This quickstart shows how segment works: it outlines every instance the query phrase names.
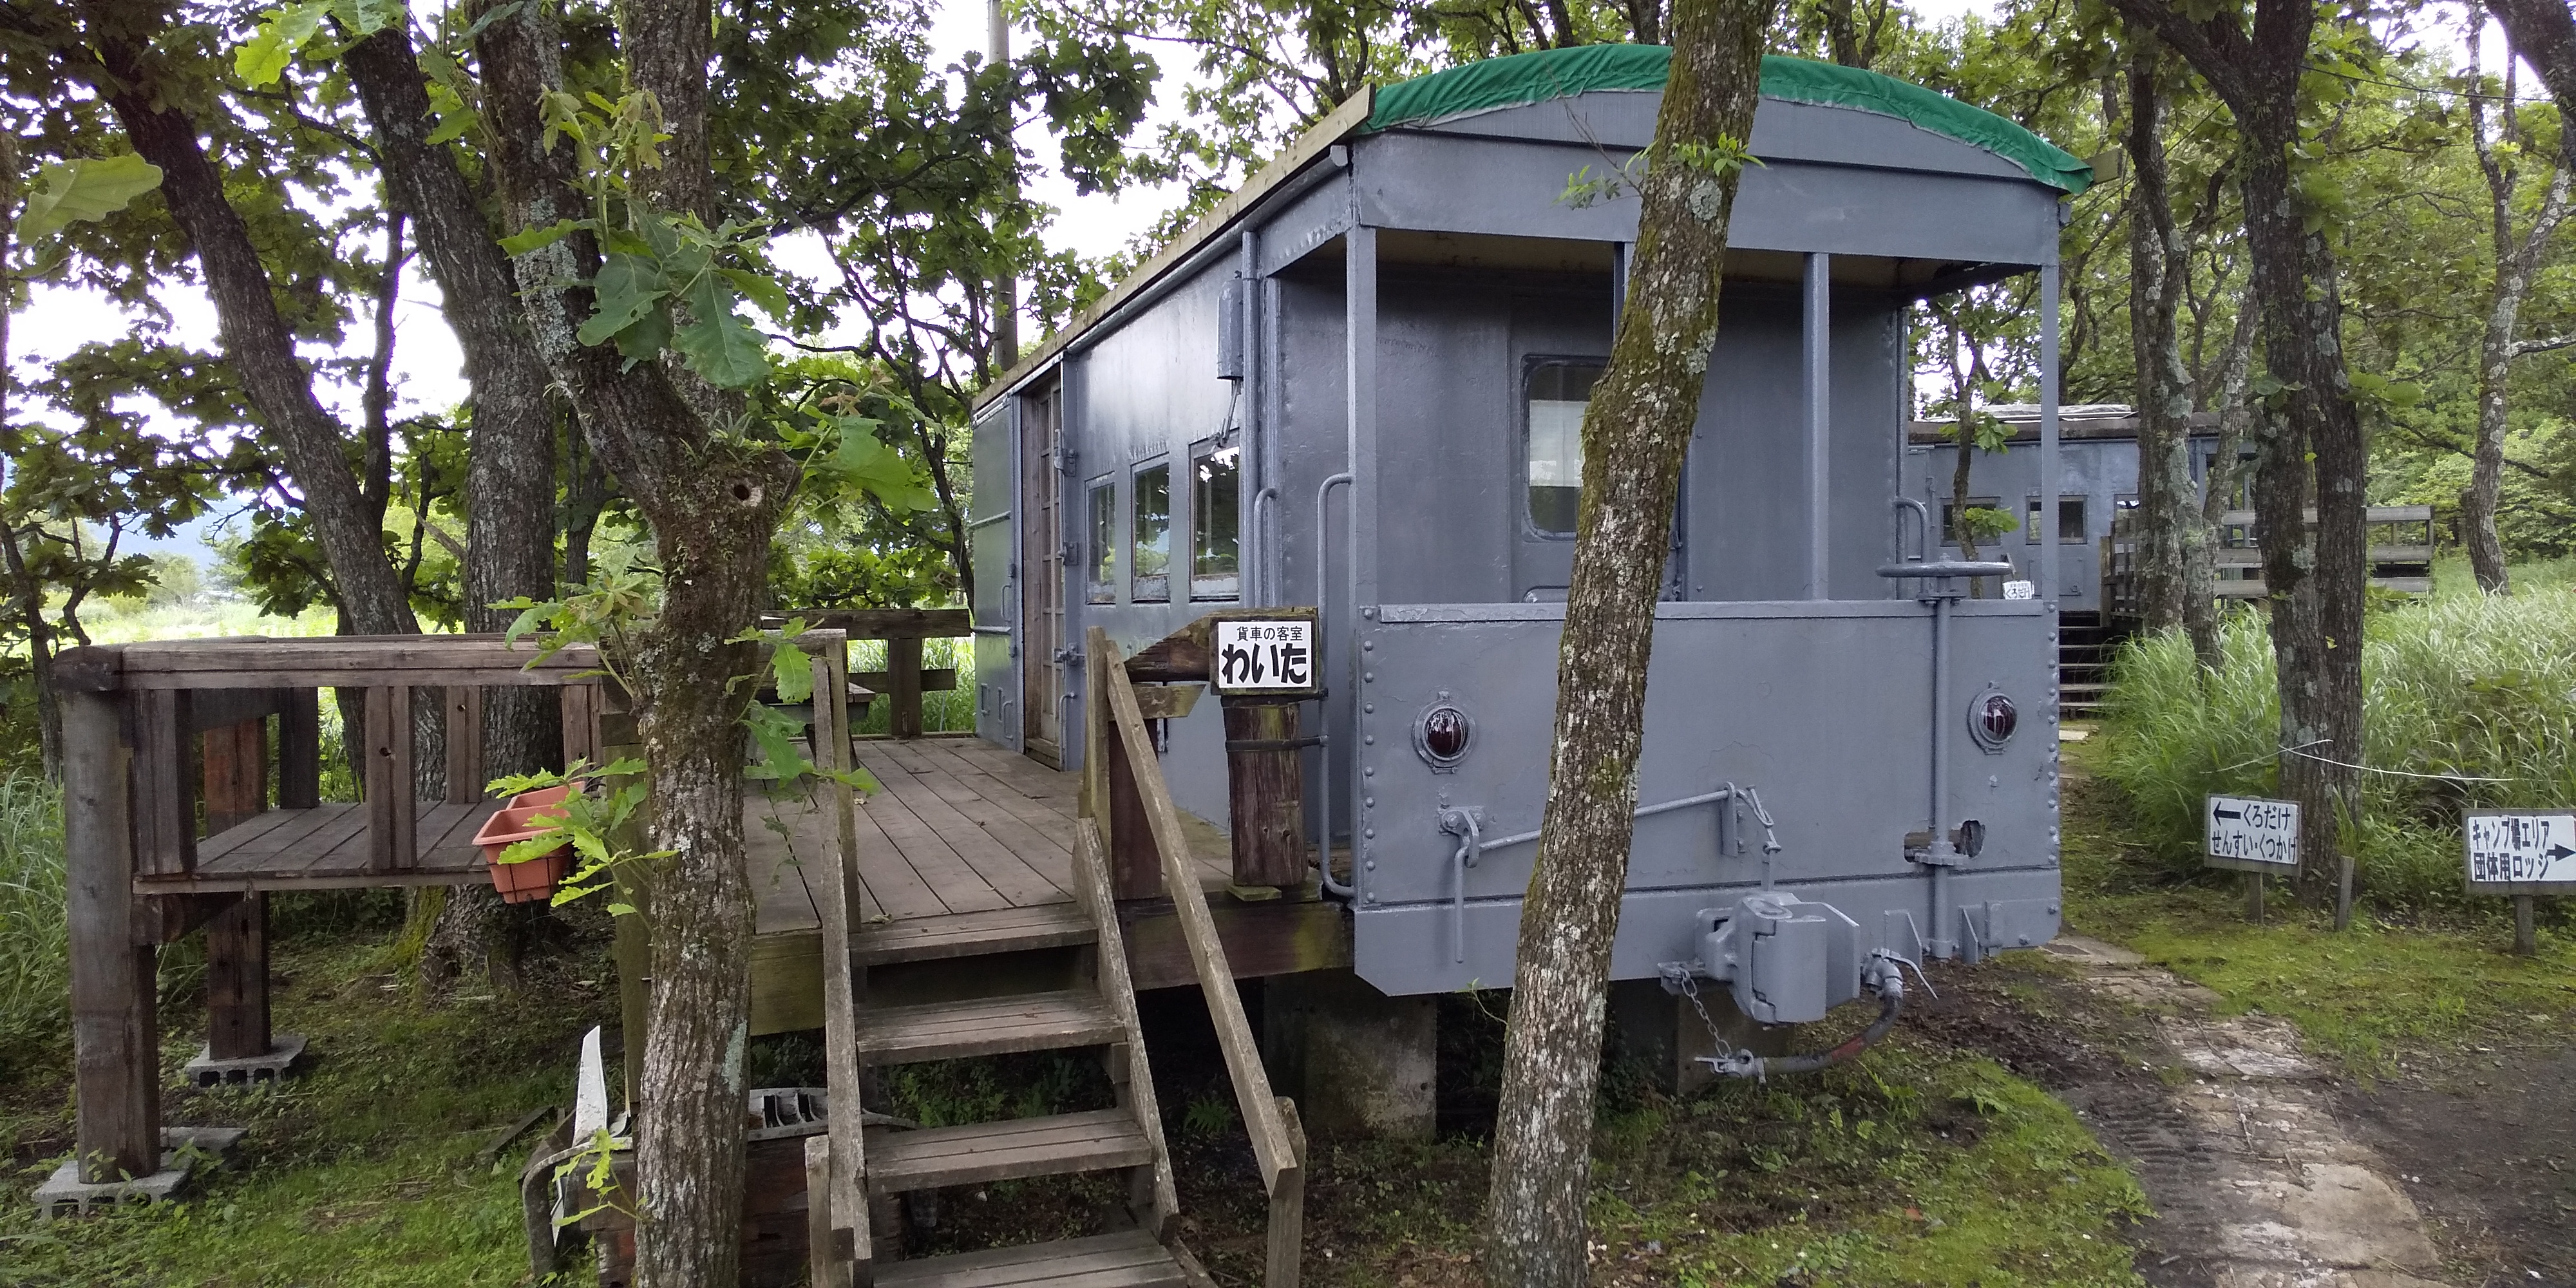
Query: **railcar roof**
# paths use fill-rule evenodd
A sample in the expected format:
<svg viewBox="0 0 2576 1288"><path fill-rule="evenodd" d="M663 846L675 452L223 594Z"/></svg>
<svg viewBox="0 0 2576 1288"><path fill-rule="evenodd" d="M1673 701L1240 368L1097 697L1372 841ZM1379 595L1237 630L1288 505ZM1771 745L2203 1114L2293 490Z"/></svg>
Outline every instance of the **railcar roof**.
<svg viewBox="0 0 2576 1288"><path fill-rule="evenodd" d="M1384 87L1366 87L1305 132L1237 190L1118 283L1110 292L990 383L973 399L976 413L1057 361L1064 350L1237 225L1268 195L1326 157L1336 146L1370 134L1436 127L1484 113L1595 93L1660 93L1668 77L1671 49L1656 45L1590 45L1484 60ZM2004 117L1930 90L1869 71L1774 54L1763 59L1760 91L1765 99L1884 115L1992 154L2043 186L2072 196L2094 180L2091 166Z"/></svg>
<svg viewBox="0 0 2576 1288"><path fill-rule="evenodd" d="M1485 112L1595 92L1660 92L1668 77L1671 49L1654 45L1593 45L1534 52L1481 61L1427 75L1379 90L1365 128L1370 131L1437 124ZM1981 148L2017 165L2034 180L2071 195L2082 191L2093 181L2092 167L2010 120L1925 88L1869 71L1774 54L1762 60L1761 95L1768 99L1858 110L1898 118L1926 130Z"/></svg>

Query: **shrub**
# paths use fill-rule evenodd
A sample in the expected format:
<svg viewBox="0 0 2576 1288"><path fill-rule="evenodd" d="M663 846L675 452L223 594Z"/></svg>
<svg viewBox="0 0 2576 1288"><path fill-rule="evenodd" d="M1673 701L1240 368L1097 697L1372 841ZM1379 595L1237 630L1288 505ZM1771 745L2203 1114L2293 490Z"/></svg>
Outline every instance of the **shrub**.
<svg viewBox="0 0 2576 1288"><path fill-rule="evenodd" d="M0 779L0 1070L10 1062L4 1053L49 1047L66 1024L68 995L65 872L58 792L38 774L16 772Z"/></svg>
<svg viewBox="0 0 2576 1288"><path fill-rule="evenodd" d="M2461 888L2460 822L2463 809L2559 807L2576 797L2576 589L2550 585L2502 598L2471 594L2403 605L2371 616L2364 644L2364 735L2361 828L2346 847L2356 858L2356 885L2380 902L2397 910L2463 909L2473 905ZM2222 666L2203 675L2179 631L2132 640L2116 661L2109 705L2110 743L2102 762L2103 774L2127 792L2139 840L2155 860L2179 872L2198 870L2202 799L2207 794L2276 795L2277 694L2265 616L2255 611L2231 614L2222 630Z"/></svg>

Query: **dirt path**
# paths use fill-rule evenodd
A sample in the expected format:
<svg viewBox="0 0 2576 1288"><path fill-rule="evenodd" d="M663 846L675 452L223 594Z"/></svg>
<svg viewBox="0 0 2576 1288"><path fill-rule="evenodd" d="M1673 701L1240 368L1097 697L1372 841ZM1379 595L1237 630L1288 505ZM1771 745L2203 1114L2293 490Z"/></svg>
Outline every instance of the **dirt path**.
<svg viewBox="0 0 2576 1288"><path fill-rule="evenodd" d="M1997 963L2001 970L1935 973L1944 999L1928 1008L1923 1021L1953 1042L1983 1050L2056 1092L2132 1167L2159 1215L2136 1232L2136 1267L2156 1288L2441 1288L2452 1283L2422 1213L2387 1157L2353 1132L2340 1112L2350 1085L2304 1057L2292 1026L2267 1016L2219 1016L2217 996L2110 944L2069 936L2047 947L2059 970Z"/></svg>
<svg viewBox="0 0 2576 1288"><path fill-rule="evenodd" d="M2164 1250L2144 1269L2160 1282L2209 1284L2217 1288L2432 1288L2443 1283L2441 1260L2417 1207L2382 1156L2349 1133L2336 1112L2341 1082L2303 1056L2295 1029L2277 1018L2214 1015L2215 995L2110 944L2068 936L2048 949L2077 971L2076 984L2151 1017L2153 1037L2182 1079L2161 1097L2142 1097L2126 1082L2068 1089L2066 1096L2113 1150L2129 1155L2162 1217L2156 1242Z"/></svg>

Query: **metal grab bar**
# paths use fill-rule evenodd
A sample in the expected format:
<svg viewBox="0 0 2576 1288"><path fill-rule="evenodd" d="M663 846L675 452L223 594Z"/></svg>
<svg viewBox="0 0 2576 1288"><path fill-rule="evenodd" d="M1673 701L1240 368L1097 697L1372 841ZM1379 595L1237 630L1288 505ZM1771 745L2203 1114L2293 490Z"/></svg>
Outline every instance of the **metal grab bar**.
<svg viewBox="0 0 2576 1288"><path fill-rule="evenodd" d="M1332 896L1348 900L1357 899L1358 847L1354 845L1355 874L1350 884L1338 883L1330 870L1331 809L1333 768L1330 761L1329 707L1319 703L1317 744L1323 751L1318 790L1319 817L1316 860L1321 889ZM1328 540L1329 526L1325 521L1329 492L1335 487L1355 483L1355 473L1345 472L1326 477L1316 491L1317 542L1316 579L1317 645L1319 649L1328 641L1329 581Z"/></svg>
<svg viewBox="0 0 2576 1288"><path fill-rule="evenodd" d="M1475 867L1485 851L1537 841L1543 832L1535 830L1489 839L1482 837L1482 812L1474 808L1452 808L1441 811L1438 820L1442 831L1462 837L1451 859L1454 876L1452 903L1453 936L1457 962L1465 960L1463 920L1466 870ZM1637 819L1740 798L1750 805L1765 834L1763 849L1763 887L1771 886L1771 857L1784 850L1776 835L1775 822L1761 803L1757 790L1727 782L1715 791L1636 808L1631 817ZM1726 815L1720 815L1721 855L1733 830Z"/></svg>

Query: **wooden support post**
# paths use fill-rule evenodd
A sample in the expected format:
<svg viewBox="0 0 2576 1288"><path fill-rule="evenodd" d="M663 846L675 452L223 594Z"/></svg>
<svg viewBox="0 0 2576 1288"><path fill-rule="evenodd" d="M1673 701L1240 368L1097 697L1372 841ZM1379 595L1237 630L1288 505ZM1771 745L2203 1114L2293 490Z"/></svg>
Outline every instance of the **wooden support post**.
<svg viewBox="0 0 2576 1288"><path fill-rule="evenodd" d="M442 691L446 718L446 803L470 805L481 803L485 798L486 777L483 765L483 692L479 687L451 686Z"/></svg>
<svg viewBox="0 0 2576 1288"><path fill-rule="evenodd" d="M1309 860L1304 829L1304 797L1299 709L1295 702L1241 696L1221 699L1226 734L1233 883L1245 887L1299 887L1306 883Z"/></svg>
<svg viewBox="0 0 2576 1288"><path fill-rule="evenodd" d="M2264 923L2266 914L2265 903L2265 879L2261 873L2249 871L2244 874L2245 892L2248 918L2259 926Z"/></svg>
<svg viewBox="0 0 2576 1288"><path fill-rule="evenodd" d="M2535 956L2538 951L2535 920L2535 896L2526 893L2513 895L2514 939L2514 954L2524 956Z"/></svg>
<svg viewBox="0 0 2576 1288"><path fill-rule="evenodd" d="M1289 1097L1273 1097L1293 1156L1293 1165L1279 1171L1271 1193L1264 1288L1298 1288L1302 1268L1303 1181L1307 1160L1307 1144L1299 1113Z"/></svg>
<svg viewBox="0 0 2576 1288"><path fill-rule="evenodd" d="M269 992L269 956L264 893L247 892L207 923L205 984L209 1010L208 1057L217 1060L247 1059L267 1055L273 1045Z"/></svg>
<svg viewBox="0 0 2576 1288"><path fill-rule="evenodd" d="M416 866L416 829L417 801L412 750L413 728L411 688L397 685L368 688L365 701L366 747L364 793L368 824L370 869L379 872L406 871Z"/></svg>
<svg viewBox="0 0 2576 1288"><path fill-rule="evenodd" d="M196 796L190 725L190 696L185 690L147 690L128 693L126 699L133 728L130 807L133 814L133 850L136 873L147 875L177 875L191 872L195 866Z"/></svg>
<svg viewBox="0 0 2576 1288"><path fill-rule="evenodd" d="M277 758L278 766L277 804L280 809L315 808L319 803L320 746L319 725L319 692L314 688L289 689L285 706L279 717Z"/></svg>
<svg viewBox="0 0 2576 1288"><path fill-rule="evenodd" d="M117 701L113 694L66 690L59 692L63 737L64 808L71 999L76 1068L76 1147L82 1180L95 1183L153 1174L160 1162L156 949L146 941L133 888L135 858L130 776Z"/></svg>
<svg viewBox="0 0 2576 1288"><path fill-rule="evenodd" d="M567 769L577 761L587 760L594 769L603 763L599 755L600 715L600 689L596 683L565 684L559 691L559 707L564 760Z"/></svg>
<svg viewBox="0 0 2576 1288"><path fill-rule="evenodd" d="M2351 916L2354 874L2354 858L2349 852L2338 854L2338 872L2333 927L2337 932L2349 928Z"/></svg>
<svg viewBox="0 0 2576 1288"><path fill-rule="evenodd" d="M1162 868L1132 761L1127 734L1113 721L1105 733L1105 779L1108 802L1109 860L1114 898L1122 900L1158 897L1166 892ZM1135 748L1132 754L1149 758L1155 754L1149 742Z"/></svg>
<svg viewBox="0 0 2576 1288"><path fill-rule="evenodd" d="M210 837L245 822L267 808L268 744L265 720L248 720L210 730L200 735L205 829Z"/></svg>
<svg viewBox="0 0 2576 1288"><path fill-rule="evenodd" d="M886 639L891 736L898 739L916 739L923 734L922 675L923 642L919 636L903 636Z"/></svg>

